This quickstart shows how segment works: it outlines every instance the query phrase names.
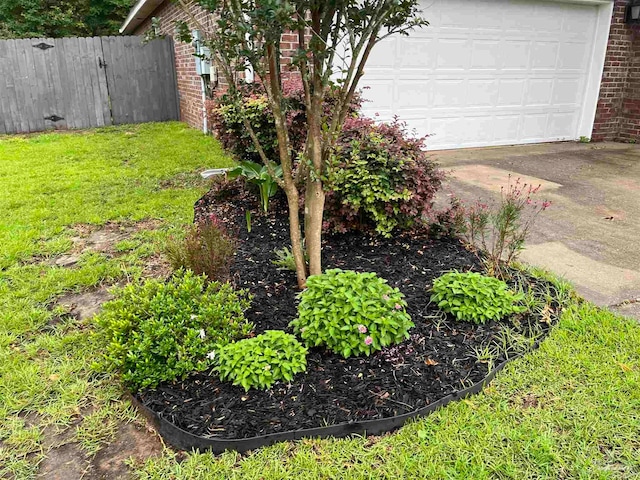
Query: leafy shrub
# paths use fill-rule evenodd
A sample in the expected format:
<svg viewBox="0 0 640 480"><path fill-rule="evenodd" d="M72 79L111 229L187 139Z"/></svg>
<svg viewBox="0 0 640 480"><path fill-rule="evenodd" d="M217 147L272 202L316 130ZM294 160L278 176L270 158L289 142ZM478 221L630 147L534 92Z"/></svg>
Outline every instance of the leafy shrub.
<svg viewBox="0 0 640 480"><path fill-rule="evenodd" d="M226 93L207 103L207 113L210 125L225 149L241 160L248 160L258 163L262 161L242 120L241 112L233 98ZM279 159L277 138L273 116L263 87L258 83L243 84L240 89L243 100L243 110L265 150L267 158L275 161ZM304 93L301 81L296 78L283 80L284 106L286 113L288 131L294 153L300 152L303 148L306 140L306 113L303 99ZM325 99L325 116L328 116L336 97L336 87L328 87ZM357 113L361 104L361 97L357 94L350 105L350 115Z"/></svg>
<svg viewBox="0 0 640 480"><path fill-rule="evenodd" d="M508 277L507 267L515 261L522 250L529 232L538 215L550 206L550 202L534 200L534 196L538 193L540 186L535 187L521 182L519 178L512 184L510 175L507 188L501 188L501 199L499 205L492 209L487 205L479 202L475 205L467 209L466 239L470 245L479 245L487 252L486 262L488 274L502 278Z"/></svg>
<svg viewBox="0 0 640 480"><path fill-rule="evenodd" d="M255 337L228 344L220 349L217 353L218 360L215 368L222 380L232 380L234 385L240 385L247 391L251 388L268 389L278 380L291 381L295 374L306 371L306 358L307 350L294 336L279 330L269 330L264 333Z"/></svg>
<svg viewBox="0 0 640 480"><path fill-rule="evenodd" d="M230 271L237 245L235 238L230 235L220 220L213 214L204 219L196 225L190 227L184 240L170 239L166 248L166 253L173 270L184 269L192 270L198 275L205 274L210 281L223 281L229 278Z"/></svg>
<svg viewBox="0 0 640 480"><path fill-rule="evenodd" d="M321 275L311 276L307 279L307 288L299 296L298 318L292 321L291 325L308 346L325 346L334 352L347 358L352 355L369 354L391 344L400 342L409 337L408 330L414 325L405 310L406 304L404 297L397 288L390 287L385 280L377 277L375 273L359 273L337 269L332 269Z"/></svg>
<svg viewBox="0 0 640 480"><path fill-rule="evenodd" d="M334 152L331 157L326 182L325 228L338 232L355 230L372 229L388 237L395 228L411 228L431 215L434 197L445 176L423 150L425 138L413 138L409 136L405 124L395 121L389 124L376 124L372 120L361 118L352 118L347 120Z"/></svg>
<svg viewBox="0 0 640 480"><path fill-rule="evenodd" d="M520 294L515 294L510 291L506 283L496 278L486 276L473 272L462 273L455 271L443 275L434 281L433 290L431 301L436 302L439 308L448 313L452 314L459 320L482 324L490 320L498 320L510 314L525 311L524 307L517 305L524 297Z"/></svg>
<svg viewBox="0 0 640 480"><path fill-rule="evenodd" d="M148 387L156 387L158 383L184 377L194 371L202 371L211 365L210 353L226 343L245 337L252 329L252 324L245 320L244 311L251 305L247 291L234 291L230 285L213 282L207 284L204 277L195 275L192 271L179 271L166 283L154 279L126 286L115 293L115 299L104 304L103 311L97 318L99 329L98 336L105 346L101 367L120 372L126 385L134 391Z"/></svg>

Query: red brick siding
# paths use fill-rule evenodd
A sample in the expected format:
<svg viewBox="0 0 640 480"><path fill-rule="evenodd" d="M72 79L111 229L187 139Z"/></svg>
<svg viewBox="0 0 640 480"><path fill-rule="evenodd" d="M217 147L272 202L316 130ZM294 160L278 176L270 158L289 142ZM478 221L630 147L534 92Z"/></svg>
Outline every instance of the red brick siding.
<svg viewBox="0 0 640 480"><path fill-rule="evenodd" d="M202 99L202 91L201 78L196 73L195 66L194 47L190 44L181 42L174 38L175 42L175 54L176 70L180 104L180 110L181 120L196 128L203 129L204 107ZM173 37L175 25L177 21L187 22L191 28L195 29L191 17L174 2L168 0L163 3L151 14L147 20L137 27L134 33L138 35L144 34L151 27L151 17L159 18L161 33ZM191 14L199 22L206 24L211 21L209 14L194 2L190 2L189 7Z"/></svg>
<svg viewBox="0 0 640 480"><path fill-rule="evenodd" d="M628 0L615 0L610 32L609 36L600 92L591 140L598 141L628 141L637 139L640 133L640 39L638 35L640 30L638 26L625 24L625 13Z"/></svg>

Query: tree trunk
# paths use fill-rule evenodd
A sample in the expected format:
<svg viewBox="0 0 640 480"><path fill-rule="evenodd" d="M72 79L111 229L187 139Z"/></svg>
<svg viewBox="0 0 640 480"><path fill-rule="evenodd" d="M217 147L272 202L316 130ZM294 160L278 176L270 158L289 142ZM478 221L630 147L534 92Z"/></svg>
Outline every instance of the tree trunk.
<svg viewBox="0 0 640 480"><path fill-rule="evenodd" d="M309 271L310 275L318 275L322 273L321 241L322 235L323 211L324 210L325 196L322 184L320 180L314 180L310 174L307 181L305 196L305 236L307 252L309 257Z"/></svg>
<svg viewBox="0 0 640 480"><path fill-rule="evenodd" d="M306 265L302 240L301 235L301 228L299 216L299 196L296 188L285 187L285 192L287 197L289 214L290 237L293 257L295 262L298 287L303 290L306 286Z"/></svg>
<svg viewBox="0 0 640 480"><path fill-rule="evenodd" d="M301 290L306 287L306 279L307 269L302 244L299 214L299 196L292 170L292 162L290 154L290 145L285 115L282 109L282 93L279 75L280 67L278 49L274 44L267 44L267 56L269 68L267 88L268 96L273 113L277 136L280 161L283 173L283 186L288 202L291 246L296 268L298 286Z"/></svg>
<svg viewBox="0 0 640 480"><path fill-rule="evenodd" d="M312 164L307 176L305 195L305 238L307 251L309 258L309 275L318 275L322 273L322 263L321 248L323 215L325 199L321 177L323 173L322 150L322 137L320 108L322 108L322 85L320 84L314 92L311 112L308 115L308 145L309 149L307 154Z"/></svg>

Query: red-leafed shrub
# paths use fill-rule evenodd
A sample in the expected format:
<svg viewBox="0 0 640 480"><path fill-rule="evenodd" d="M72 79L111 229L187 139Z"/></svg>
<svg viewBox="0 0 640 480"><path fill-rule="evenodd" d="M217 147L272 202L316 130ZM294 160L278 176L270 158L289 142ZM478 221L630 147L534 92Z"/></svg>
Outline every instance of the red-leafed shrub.
<svg viewBox="0 0 640 480"><path fill-rule="evenodd" d="M424 151L426 138L416 138L409 135L406 124L395 120L390 123L378 124L367 118L352 118L347 120L331 160L326 181L325 227L335 232L372 229L385 236L390 236L394 229L405 229L420 225L432 214L434 196L444 177L443 173Z"/></svg>
<svg viewBox="0 0 640 480"><path fill-rule="evenodd" d="M259 163L262 161L244 124L238 107L226 93L208 102L206 106L209 125L226 150L232 153L240 160L248 160ZM261 142L267 158L277 163L279 162L278 145L273 115L263 88L259 83L251 83L240 86L245 114ZM294 155L303 149L306 139L306 113L303 99L304 91L301 81L295 77L282 81L288 131ZM338 87L328 87L325 98L325 117L328 118L336 98L334 93ZM361 104L361 97L357 94L350 106L350 115L357 114Z"/></svg>
<svg viewBox="0 0 640 480"><path fill-rule="evenodd" d="M197 275L206 275L209 281L228 281L230 276L230 271L237 245L237 241L234 235L229 232L223 223L214 213L190 227L184 239L170 238L166 248L166 253L173 269L191 270Z"/></svg>

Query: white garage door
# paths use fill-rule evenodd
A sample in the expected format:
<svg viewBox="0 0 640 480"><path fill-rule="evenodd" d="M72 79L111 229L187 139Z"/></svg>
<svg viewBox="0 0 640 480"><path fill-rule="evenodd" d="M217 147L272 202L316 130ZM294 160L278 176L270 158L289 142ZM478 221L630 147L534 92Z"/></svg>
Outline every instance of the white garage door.
<svg viewBox="0 0 640 480"><path fill-rule="evenodd" d="M387 121L396 115L421 135L433 135L427 142L430 149L530 143L576 139L585 130L582 115L591 115L586 124L592 124L594 109L584 100L589 81L599 84L600 66L594 70L592 60L600 57L594 43L607 38L597 33L599 6L529 0L427 0L422 2L423 15L431 25L411 32L408 37L399 36L388 39L376 46L369 61L361 85L369 87L363 94L369 101L364 106L365 113Z"/></svg>

